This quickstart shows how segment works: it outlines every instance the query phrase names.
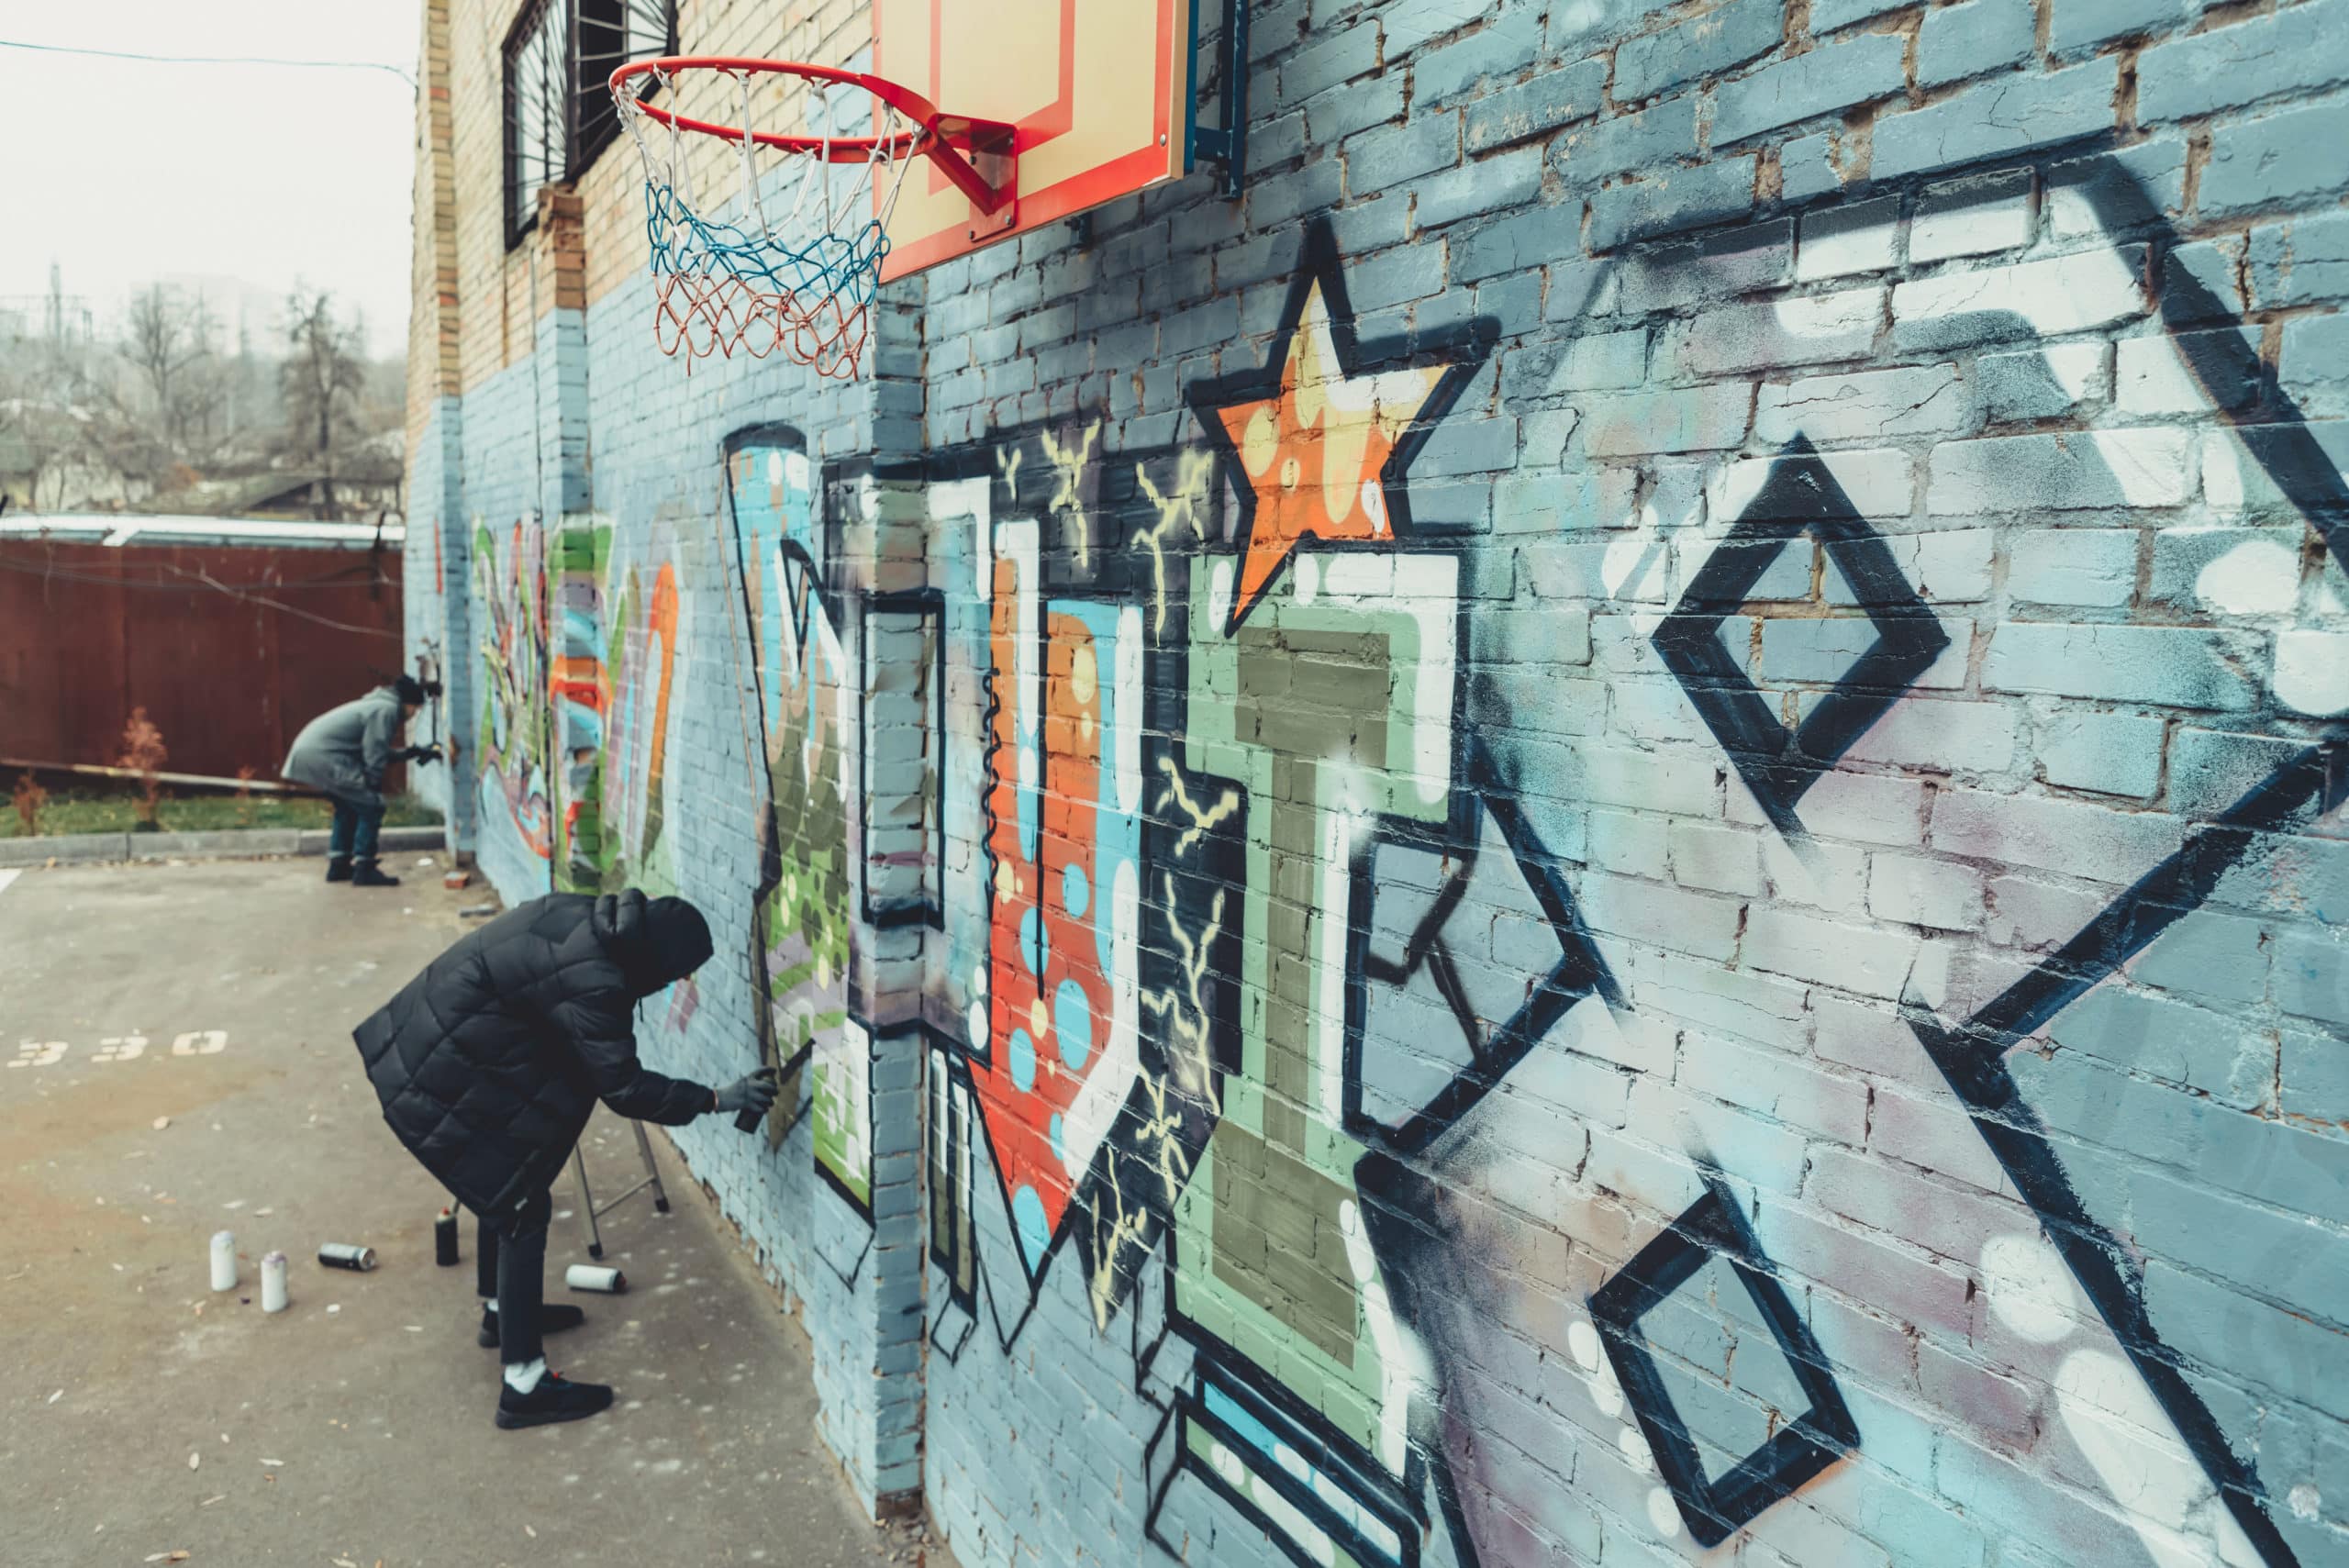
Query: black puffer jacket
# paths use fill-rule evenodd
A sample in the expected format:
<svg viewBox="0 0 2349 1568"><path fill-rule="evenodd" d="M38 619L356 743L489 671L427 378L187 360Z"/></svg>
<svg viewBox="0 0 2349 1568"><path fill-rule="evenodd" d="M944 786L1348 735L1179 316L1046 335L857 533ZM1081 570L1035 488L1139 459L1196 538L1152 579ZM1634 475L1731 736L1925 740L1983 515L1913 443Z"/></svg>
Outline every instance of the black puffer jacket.
<svg viewBox="0 0 2349 1568"><path fill-rule="evenodd" d="M615 895L551 895L523 904L452 945L353 1033L391 1129L463 1205L492 1219L518 1210L555 1178L600 1098L622 1116L672 1125L686 1123L713 1106L711 1088L647 1071L639 1062L630 1027L634 1004L696 969L712 951L707 928L697 910L682 899L650 900L633 890Z"/></svg>

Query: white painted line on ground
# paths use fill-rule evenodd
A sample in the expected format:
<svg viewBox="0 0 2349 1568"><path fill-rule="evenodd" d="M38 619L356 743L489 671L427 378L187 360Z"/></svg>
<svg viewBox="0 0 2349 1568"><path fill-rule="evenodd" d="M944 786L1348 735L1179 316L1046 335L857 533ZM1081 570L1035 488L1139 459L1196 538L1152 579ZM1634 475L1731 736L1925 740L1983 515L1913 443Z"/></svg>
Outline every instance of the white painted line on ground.
<svg viewBox="0 0 2349 1568"><path fill-rule="evenodd" d="M19 869L0 869L0 892L4 892L21 873Z"/></svg>

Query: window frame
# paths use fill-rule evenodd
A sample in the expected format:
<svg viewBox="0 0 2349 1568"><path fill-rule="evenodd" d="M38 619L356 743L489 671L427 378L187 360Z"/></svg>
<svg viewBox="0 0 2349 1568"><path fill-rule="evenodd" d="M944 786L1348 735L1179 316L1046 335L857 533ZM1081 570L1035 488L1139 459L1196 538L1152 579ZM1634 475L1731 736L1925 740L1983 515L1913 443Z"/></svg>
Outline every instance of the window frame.
<svg viewBox="0 0 2349 1568"><path fill-rule="evenodd" d="M576 181L619 136L618 116L608 103L607 77L621 61L678 53L678 0L529 0L518 11L501 48L502 165L506 249L515 250L536 227L540 191ZM640 95L651 96L658 85L648 74ZM525 158L536 158L538 169L525 172ZM534 95L529 90L532 75L538 78Z"/></svg>

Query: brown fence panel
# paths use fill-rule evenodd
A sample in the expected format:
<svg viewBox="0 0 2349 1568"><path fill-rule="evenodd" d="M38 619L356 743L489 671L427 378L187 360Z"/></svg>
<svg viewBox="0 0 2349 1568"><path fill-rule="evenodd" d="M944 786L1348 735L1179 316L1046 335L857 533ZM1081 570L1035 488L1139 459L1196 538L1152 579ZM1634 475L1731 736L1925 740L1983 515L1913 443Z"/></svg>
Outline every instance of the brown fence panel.
<svg viewBox="0 0 2349 1568"><path fill-rule="evenodd" d="M171 771L230 777L246 765L273 779L294 734L310 717L391 678L401 667L401 596L397 550L369 550L129 544L121 548L31 539L0 539L0 755L61 762L113 762L128 713L142 705L164 736Z"/></svg>

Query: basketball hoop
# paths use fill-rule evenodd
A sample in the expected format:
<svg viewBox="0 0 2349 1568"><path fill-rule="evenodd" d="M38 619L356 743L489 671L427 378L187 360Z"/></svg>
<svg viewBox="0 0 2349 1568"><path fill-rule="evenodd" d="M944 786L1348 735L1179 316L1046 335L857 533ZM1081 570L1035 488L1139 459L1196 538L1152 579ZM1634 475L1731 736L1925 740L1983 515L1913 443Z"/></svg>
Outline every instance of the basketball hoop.
<svg viewBox="0 0 2349 1568"><path fill-rule="evenodd" d="M662 351L692 363L714 353L762 359L777 350L830 378L856 376L869 334L869 312L889 248L888 221L907 169L925 157L970 200L975 216L1008 215L1017 195L1011 126L942 113L920 95L885 78L808 63L732 57L669 57L622 65L608 81L620 117L644 161L647 227L656 295L654 334ZM840 85L861 90L875 101L875 133L857 136L789 134L755 128L751 108L753 83L762 75L802 77L814 91ZM673 104L676 78L694 72L716 72L736 84L740 126L705 121L645 101L640 91L657 84ZM705 207L689 179L686 134L713 137L740 150L740 190L730 198Z"/></svg>

